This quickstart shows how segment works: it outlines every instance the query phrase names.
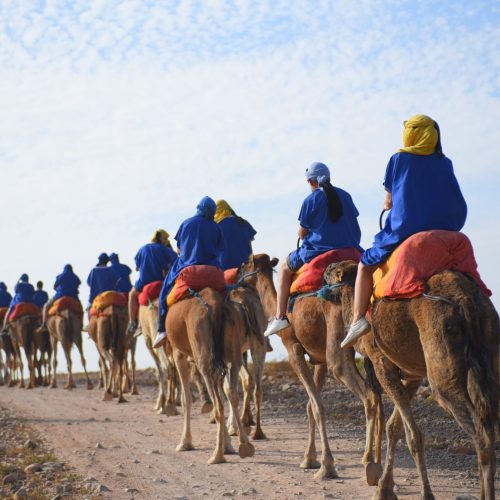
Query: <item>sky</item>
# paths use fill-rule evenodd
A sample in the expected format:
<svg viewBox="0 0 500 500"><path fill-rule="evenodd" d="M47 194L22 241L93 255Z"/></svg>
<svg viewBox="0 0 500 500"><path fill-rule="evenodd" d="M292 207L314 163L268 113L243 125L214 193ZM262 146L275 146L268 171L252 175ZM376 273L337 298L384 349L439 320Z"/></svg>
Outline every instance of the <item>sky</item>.
<svg viewBox="0 0 500 500"><path fill-rule="evenodd" d="M444 153L451 158L470 211L464 230L472 241L482 277L493 292L493 301L499 310L500 276L496 269L500 212L498 148L500 141L500 6L497 2L452 0L308 1L136 0L42 1L22 2L3 0L0 4L0 173L2 198L0 278L11 290L21 274L27 271L32 281L43 280L48 290L67 262L84 281L100 252L116 252L131 268L136 250L148 241L159 226L174 234L182 221L193 214L198 200L205 195L225 199L258 230L253 250L284 258L296 245L299 206L308 193L303 170L315 160L330 166L333 183L351 193L359 212L363 246L369 247L377 230L384 197L382 181L389 157L401 146L402 121L419 112L432 116L441 126ZM90 367L97 369L96 348L88 340L84 343ZM144 344L140 341L138 365L153 366ZM277 360L286 357L279 338L272 339ZM82 302L88 299L88 287L81 286Z"/></svg>

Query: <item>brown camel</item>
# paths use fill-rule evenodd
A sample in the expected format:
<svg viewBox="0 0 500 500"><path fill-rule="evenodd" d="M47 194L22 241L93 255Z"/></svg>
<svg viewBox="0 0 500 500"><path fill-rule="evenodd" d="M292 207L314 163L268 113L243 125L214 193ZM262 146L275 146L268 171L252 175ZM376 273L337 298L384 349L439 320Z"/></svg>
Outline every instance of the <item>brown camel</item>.
<svg viewBox="0 0 500 500"><path fill-rule="evenodd" d="M233 452L224 420L224 408L221 400L220 389L223 377L227 370L230 376L226 393L236 415L239 428L239 451L240 457L252 456L254 451L240 422L238 408L233 407L237 401L237 393L235 389L241 364L241 346L237 343L243 330L241 323L241 315L234 313L235 309L227 304L219 293L206 287L195 297L183 299L169 308L166 321L166 329L173 351L173 355L180 378L183 392L184 423L181 440L176 451L185 451L193 449L190 424L191 408L191 394L189 382L190 376L189 359L193 359L204 380L214 406L214 412L217 425L217 437L215 451L207 463L212 464L225 462L224 454ZM225 343L225 334L229 342ZM227 316L227 322L223 316Z"/></svg>
<svg viewBox="0 0 500 500"><path fill-rule="evenodd" d="M434 399L454 417L463 430L472 437L478 457L482 499L495 499L494 483L496 459L494 450L495 440L495 428L498 424L499 380L499 318L491 302L480 290L477 284L459 272L444 271L428 279L426 295L409 300L381 300L374 304L372 310L372 333L359 340L356 348L366 353L372 361L379 381L396 406L387 424L388 443L385 467L374 498L379 499L395 499L393 472L395 447L405 430L408 447L414 459L421 481L421 497L427 500L434 499L428 479L424 456L424 440L411 412L411 401L422 379L427 376ZM353 280L357 267L355 263L345 262L327 270L325 277L329 283L346 283L337 289L346 315L344 319L347 325L352 319Z"/></svg>
<svg viewBox="0 0 500 500"><path fill-rule="evenodd" d="M247 340L244 346L251 352L255 385L254 389L254 400L256 415L254 423L250 408L250 398L252 386L252 378L248 369L245 355L240 373L244 396L242 418L242 423L248 428L251 424L255 424L255 429L252 436L253 440L267 439L261 427L261 408L263 392L262 387L262 379L265 366L265 359L267 351L267 343L263 333L267 323L265 313L257 291L254 286L244 281L237 287L229 291L229 299L240 304L243 308L239 311L243 314ZM234 436L236 432L236 422L231 411L229 418L229 433ZM243 279L244 274L240 274Z"/></svg>
<svg viewBox="0 0 500 500"><path fill-rule="evenodd" d="M39 319L37 315L26 314L10 322L11 339L13 348L17 359L17 363L19 370L20 387L23 388L25 387L23 371L24 367L21 354L21 347L24 350L29 370L29 381L26 387L29 389L34 388L36 384L33 338L35 330L38 326Z"/></svg>
<svg viewBox="0 0 500 500"><path fill-rule="evenodd" d="M341 351L340 345L343 335L343 325L337 322L337 328L327 328L322 302L314 296L301 298L295 302L293 311L289 316L292 326L279 333L288 353L290 364L306 389L309 399L307 410L309 425L309 438L301 468L319 468L315 475L316 478L325 479L337 477L333 458L328 441L325 422L325 413L320 394L327 372L346 385L363 402L367 425L367 433L365 451L362 459L365 469L368 484L375 485L382 471L380 463L383 426L383 417L380 392L370 376L364 379L358 371L354 359L354 350ZM276 292L273 280L273 269L279 261L264 254L259 254L251 257L242 270L247 274L255 272L248 280L256 286L267 316L272 318L276 309ZM316 424L318 428L322 447L321 459L318 463L315 442ZM314 375L310 370L305 359L306 352L314 365ZM375 457L373 452L375 443Z"/></svg>
<svg viewBox="0 0 500 500"><path fill-rule="evenodd" d="M58 342L61 342L66 359L68 376L66 384L63 388L70 390L76 387L73 378L71 352L72 346L74 343L80 354L81 361L85 374L87 382L86 388L90 390L94 388L87 372L86 365L86 361L83 353L82 338L82 316L69 309L66 309L54 315L49 316L47 320L47 325L50 335L50 340L53 352L53 371L51 383L52 388L57 388L57 379L56 375L57 365Z"/></svg>
<svg viewBox="0 0 500 500"><path fill-rule="evenodd" d="M122 403L126 401L123 395L123 371L126 351L128 344L127 328L128 320L128 314L126 306L110 305L100 312L98 316L92 316L89 322L88 328L90 337L94 339L100 356L100 363L103 363L105 389L103 397L104 402L112 400L114 395L118 395L118 403Z"/></svg>

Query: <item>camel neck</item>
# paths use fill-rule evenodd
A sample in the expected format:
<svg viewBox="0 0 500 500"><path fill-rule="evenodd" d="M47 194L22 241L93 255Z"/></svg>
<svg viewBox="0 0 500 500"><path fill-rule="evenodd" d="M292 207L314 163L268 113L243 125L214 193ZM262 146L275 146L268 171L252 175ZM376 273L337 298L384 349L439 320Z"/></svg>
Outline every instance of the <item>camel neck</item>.
<svg viewBox="0 0 500 500"><path fill-rule="evenodd" d="M274 317L276 313L277 295L275 287L273 282L267 277L259 273L256 285L257 290L260 298L267 318Z"/></svg>

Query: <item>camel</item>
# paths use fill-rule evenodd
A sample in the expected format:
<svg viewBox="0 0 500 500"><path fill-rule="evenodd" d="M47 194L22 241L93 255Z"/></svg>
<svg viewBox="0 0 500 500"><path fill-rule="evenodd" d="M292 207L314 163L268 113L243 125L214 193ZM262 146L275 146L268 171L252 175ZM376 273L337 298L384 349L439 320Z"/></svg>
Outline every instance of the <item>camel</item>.
<svg viewBox="0 0 500 500"><path fill-rule="evenodd" d="M5 383L7 383L9 388L17 384L17 361L15 352L13 347L12 342L10 335L0 335L0 345L5 354Z"/></svg>
<svg viewBox="0 0 500 500"><path fill-rule="evenodd" d="M103 397L103 401L108 401L112 400L115 393L118 397L118 403L127 402L123 395L123 371L128 339L126 331L128 320L128 314L125 306L109 305L96 316L91 316L88 327L89 335L96 343L100 358L101 369L104 370L104 379L105 389Z"/></svg>
<svg viewBox="0 0 500 500"><path fill-rule="evenodd" d="M25 388L23 369L24 371L24 367L21 354L21 347L24 350L29 370L29 381L26 387L28 389L34 388L36 384L35 375L35 365L33 339L34 333L39 321L38 316L30 314L26 314L21 316L14 320L10 321L11 341L17 360L20 376L20 387Z"/></svg>
<svg viewBox="0 0 500 500"><path fill-rule="evenodd" d="M48 386L51 379L51 361L53 352L50 340L50 334L45 330L40 332L35 330L33 337L33 354L35 366L38 375L36 379L37 385L44 386Z"/></svg>
<svg viewBox="0 0 500 500"><path fill-rule="evenodd" d="M426 295L408 300L381 300L372 305L372 332L359 340L356 349L364 352L371 358L378 379L395 406L386 428L388 441L385 467L374 499L395 499L393 472L395 447L405 430L408 447L414 459L421 481L421 497L426 500L434 499L428 479L424 455L423 433L418 429L411 410L411 401L422 379L427 378L435 400L456 419L461 428L471 436L478 456L481 490L480 499L495 499L494 481L496 459L494 450L495 440L495 428L498 424L499 380L499 318L489 298L481 292L477 284L459 272L445 271L432 276L428 281ZM355 262L345 262L327 269L325 277L329 284L344 283L336 290L345 313L344 322L349 325L352 316L353 287L352 281L357 269Z"/></svg>
<svg viewBox="0 0 500 500"><path fill-rule="evenodd" d="M229 378L225 383L226 393L234 412L239 430L239 456L243 458L254 455L254 448L249 442L240 420L237 404L238 397L236 387L239 371L241 367L241 337L243 330L242 317L235 309L236 305L232 306L224 302L224 298L217 292L206 287L194 297L186 298L172 305L169 309L166 321L166 329L181 382L184 414L184 422L181 440L176 450L185 451L193 449L190 421L192 400L189 383L190 373L189 360L193 359L204 381L214 406L214 412L217 425L217 435L215 451L207 463L212 464L225 462L224 454L233 452L224 419L224 408L221 400L220 387L227 370Z"/></svg>
<svg viewBox="0 0 500 500"><path fill-rule="evenodd" d="M54 315L50 315L47 320L47 325L50 335L50 340L53 352L53 372L50 385L52 389L57 387L57 378L56 376L57 364L58 342L62 344L63 350L66 358L68 375L66 384L63 388L69 390L76 387L72 373L72 364L71 353L72 345L75 344L80 354L81 361L85 374L87 382L86 386L87 390L93 389L93 385L89 377L86 367L86 361L83 353L82 338L82 316L69 309L66 309Z"/></svg>
<svg viewBox="0 0 500 500"><path fill-rule="evenodd" d="M250 397L252 385L252 379L247 366L247 350L245 350L240 376L242 383L244 396L242 418L242 423L247 427L255 423L255 429L251 439L258 440L267 439L261 427L261 407L263 391L262 386L262 379L265 366L265 359L267 351L267 342L263 335L266 325L266 317L259 296L255 287L245 282L245 275L241 274L240 279L242 279L238 287L229 289L228 298L242 306L241 312L247 320L245 324L247 329L247 341L244 346L250 350L253 363L255 384L254 391L254 401L256 413L255 422L253 420L250 408ZM232 410L229 417L229 434L236 435L236 424Z"/></svg>
<svg viewBox="0 0 500 500"><path fill-rule="evenodd" d="M137 343L137 339L131 334L127 334L127 338L124 361L123 371L124 375L123 384L123 392L130 392L131 395L138 395L139 393L137 388L136 379L136 368L135 355ZM128 356L130 352L130 367L129 369Z"/></svg>
<svg viewBox="0 0 500 500"><path fill-rule="evenodd" d="M309 427L309 441L300 467L306 469L319 469L313 477L324 480L337 477L333 457L328 441L325 422L325 413L320 394L327 372L344 384L363 402L367 425L366 445L362 460L364 464L368 485L376 485L381 473L381 444L383 428L383 417L380 392L372 377L363 378L357 369L354 359L354 349L342 352L339 346L344 332L327 328L322 303L314 296L301 298L295 302L293 311L289 316L292 326L279 333L289 355L289 362L305 388L309 397L307 408ZM267 317L272 317L276 310L276 292L273 280L273 269L279 260L264 254L258 254L251 257L242 269L245 274L255 273L247 280L254 284L259 294ZM315 435L316 425L318 426L322 448L322 455L318 463L315 443ZM314 374L308 367L305 358L306 352L314 365Z"/></svg>

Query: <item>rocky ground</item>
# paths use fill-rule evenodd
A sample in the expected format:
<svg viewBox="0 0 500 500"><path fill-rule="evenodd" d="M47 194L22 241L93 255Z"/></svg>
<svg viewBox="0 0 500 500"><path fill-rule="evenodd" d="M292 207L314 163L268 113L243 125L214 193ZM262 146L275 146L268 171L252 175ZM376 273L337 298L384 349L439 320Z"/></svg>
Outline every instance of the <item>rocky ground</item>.
<svg viewBox="0 0 500 500"><path fill-rule="evenodd" d="M154 375L150 369L139 374L139 396L127 396L128 404L101 401L100 390L86 391L81 380L77 389L70 392L59 389L38 388L30 391L16 388L0 388L0 438L0 498L50 499L54 498L181 499L240 497L264 498L321 498L358 499L371 498L375 490L366 485L363 468L359 463L364 445L365 426L361 403L342 386L329 380L323 392L328 418L328 433L340 478L323 482L313 479L312 472L298 469L307 439L307 424L305 415L306 393L285 363L270 363L266 371L263 427L269 439L255 443L255 457L246 460L230 455L226 464L211 466L206 465L215 441L215 428L194 406L193 425L194 452L175 453L182 426L182 416L168 417L156 414L152 409L155 394ZM415 415L426 436L426 456L431 483L436 499L479 498L479 487L475 454L470 441L458 427L428 396L428 392L423 388L415 403ZM408 499L419 498L419 482L415 467L405 444L398 445L395 476L397 497ZM384 399L386 415L390 414L390 403Z"/></svg>

